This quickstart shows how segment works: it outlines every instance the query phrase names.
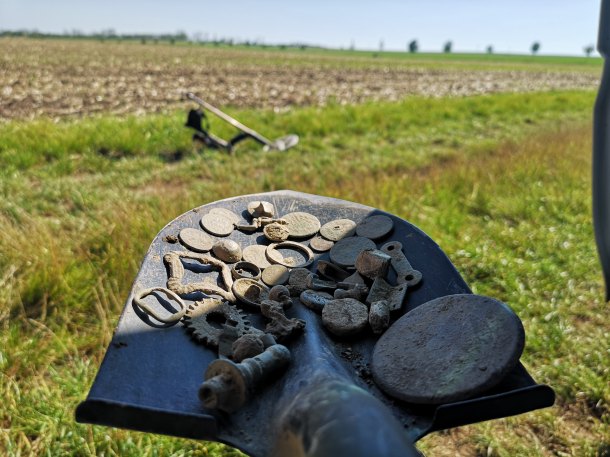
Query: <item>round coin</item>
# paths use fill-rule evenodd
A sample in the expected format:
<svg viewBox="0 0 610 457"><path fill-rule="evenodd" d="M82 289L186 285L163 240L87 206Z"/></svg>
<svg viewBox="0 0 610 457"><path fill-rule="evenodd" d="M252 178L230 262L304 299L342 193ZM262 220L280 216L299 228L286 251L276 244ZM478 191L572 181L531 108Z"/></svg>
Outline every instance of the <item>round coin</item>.
<svg viewBox="0 0 610 457"><path fill-rule="evenodd" d="M341 239L335 244L330 251L330 258L332 262L342 267L350 267L355 265L355 262L360 252L369 249L376 249L376 245L371 239L358 236Z"/></svg>
<svg viewBox="0 0 610 457"><path fill-rule="evenodd" d="M524 330L520 320L510 308L500 301L487 297L470 294L459 294L440 297L418 306L396 321L380 338L375 346L372 357L372 372L375 382L386 394L403 401L420 404L442 404L466 399L490 389L504 378L506 374L516 366L524 346Z"/></svg>
<svg viewBox="0 0 610 457"><path fill-rule="evenodd" d="M390 217L383 215L374 215L366 218L359 223L356 228L356 234L359 236L368 238L374 240L380 239L388 234L392 231L394 223Z"/></svg>
<svg viewBox="0 0 610 457"><path fill-rule="evenodd" d="M208 212L211 213L216 214L220 216L222 216L229 220L233 223L235 224L239 223L241 219L237 214L232 211L225 208L219 207L215 207L217 208L213 208Z"/></svg>
<svg viewBox="0 0 610 457"><path fill-rule="evenodd" d="M343 238L350 237L354 235L356 231L356 223L349 219L338 219L329 222L323 225L320 229L320 235L329 240L334 241L338 241Z"/></svg>
<svg viewBox="0 0 610 457"><path fill-rule="evenodd" d="M267 246L263 245L251 245L244 248L242 255L243 260L250 262L254 264L263 270L271 265L266 256L266 252Z"/></svg>
<svg viewBox="0 0 610 457"><path fill-rule="evenodd" d="M228 236L233 232L234 226L232 221L223 215L217 212L215 213L210 212L202 217L200 223L204 230L213 235L220 236Z"/></svg>
<svg viewBox="0 0 610 457"><path fill-rule="evenodd" d="M183 228L179 233L179 237L180 241L184 246L193 251L198 252L208 252L212 248L214 241L204 232L198 229L192 228Z"/></svg>
<svg viewBox="0 0 610 457"><path fill-rule="evenodd" d="M277 264L270 266L266 268L262 274L261 278L264 283L269 286L281 285L286 284L290 275L290 271L284 266Z"/></svg>
<svg viewBox="0 0 610 457"><path fill-rule="evenodd" d="M334 242L320 236L315 236L309 240L309 244L312 249L318 252L325 252L330 250L334 246Z"/></svg>
<svg viewBox="0 0 610 457"><path fill-rule="evenodd" d="M286 222L286 227L290 234L290 238L306 238L315 235L321 227L321 225L317 217L311 214L303 212L293 212L282 217Z"/></svg>
<svg viewBox="0 0 610 457"><path fill-rule="evenodd" d="M325 327L332 333L338 336L348 336L357 334L364 330L368 323L368 309L366 305L353 298L345 298L328 301L322 309L322 321Z"/></svg>
<svg viewBox="0 0 610 457"><path fill-rule="evenodd" d="M275 223L275 222L265 226L263 230L264 234L266 238L273 242L279 242L287 240L290 234L289 230L287 229L285 224Z"/></svg>

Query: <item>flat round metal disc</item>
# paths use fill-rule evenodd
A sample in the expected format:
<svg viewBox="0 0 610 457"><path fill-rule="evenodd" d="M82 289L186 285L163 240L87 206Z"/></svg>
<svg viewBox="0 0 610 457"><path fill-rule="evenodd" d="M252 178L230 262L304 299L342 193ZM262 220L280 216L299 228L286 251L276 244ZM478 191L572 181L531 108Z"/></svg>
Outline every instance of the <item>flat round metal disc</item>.
<svg viewBox="0 0 610 457"><path fill-rule="evenodd" d="M380 239L388 234L392 231L394 225L392 220L390 217L383 215L374 215L366 218L359 223L356 228L356 234L359 236L368 238L374 240Z"/></svg>
<svg viewBox="0 0 610 457"><path fill-rule="evenodd" d="M214 241L211 237L201 230L193 228L183 228L179 233L179 238L182 244L189 249L196 252L207 252L211 250L214 243Z"/></svg>
<svg viewBox="0 0 610 457"><path fill-rule="evenodd" d="M319 219L315 216L309 213L303 212L293 212L280 217L286 221L286 225L290 233L290 238L306 238L315 235L319 230L321 226Z"/></svg>
<svg viewBox="0 0 610 457"><path fill-rule="evenodd" d="M234 226L232 221L224 215L217 212L210 212L204 215L201 220L200 223L204 230L213 235L218 236L228 236L233 232Z"/></svg>
<svg viewBox="0 0 610 457"><path fill-rule="evenodd" d="M324 238L321 236L315 236L309 240L309 244L310 248L318 252L325 252L330 250L334 246L334 242Z"/></svg>
<svg viewBox="0 0 610 457"><path fill-rule="evenodd" d="M443 296L423 304L409 312L393 324L380 338L374 348L372 359L372 374L377 385L388 395L403 401L419 404L439 404L467 399L483 392L500 382L509 371L515 367L523 350L525 336L521 321L509 307L500 301L487 297L469 294Z"/></svg>
<svg viewBox="0 0 610 457"><path fill-rule="evenodd" d="M271 265L266 255L267 246L263 245L251 245L244 248L242 253L242 257L244 261L250 262L254 264L263 270Z"/></svg>
<svg viewBox="0 0 610 457"><path fill-rule="evenodd" d="M229 220L233 223L235 224L239 223L241 219L240 218L237 214L230 210L225 208L220 207L216 207L211 209L209 213L216 214L225 218Z"/></svg>
<svg viewBox="0 0 610 457"><path fill-rule="evenodd" d="M371 240L367 238L357 236L355 237L351 237L345 238L335 243L335 244L330 251L330 258L332 262L342 267L347 267L354 266L356 259L361 252L368 249L375 249L376 247L375 243Z"/></svg>
<svg viewBox="0 0 610 457"><path fill-rule="evenodd" d="M290 270L286 267L278 264L274 264L266 268L263 272L261 279L266 285L271 287L277 285L282 285L287 283L290 275Z"/></svg>
<svg viewBox="0 0 610 457"><path fill-rule="evenodd" d="M320 235L329 240L334 241L338 241L343 238L350 237L354 235L356 230L356 223L350 219L337 219L324 224L320 229Z"/></svg>

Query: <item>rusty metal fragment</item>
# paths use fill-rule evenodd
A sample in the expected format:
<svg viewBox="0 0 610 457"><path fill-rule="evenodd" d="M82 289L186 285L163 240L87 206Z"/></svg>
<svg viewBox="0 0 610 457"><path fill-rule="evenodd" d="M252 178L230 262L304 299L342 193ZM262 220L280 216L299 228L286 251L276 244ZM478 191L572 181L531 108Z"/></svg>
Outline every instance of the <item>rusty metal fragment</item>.
<svg viewBox="0 0 610 457"><path fill-rule="evenodd" d="M374 334L381 334L389 327L390 319L390 308L386 300L382 300L371 303L369 311L369 324Z"/></svg>
<svg viewBox="0 0 610 457"><path fill-rule="evenodd" d="M265 349L264 343L259 335L249 334L245 334L237 339L232 345L232 357L235 362L241 362L245 359L254 357L262 353Z"/></svg>
<svg viewBox="0 0 610 457"><path fill-rule="evenodd" d="M288 318L284 313L283 306L281 303L270 300L262 300L260 308L262 314L270 320L265 329L265 332L273 335L280 343L289 339L294 335L302 332L306 324L304 320L293 318Z"/></svg>
<svg viewBox="0 0 610 457"><path fill-rule="evenodd" d="M374 279L378 277L385 277L391 263L392 257L382 251L375 249L362 251L358 256L355 263L356 270L363 276L370 279Z"/></svg>
<svg viewBox="0 0 610 457"><path fill-rule="evenodd" d="M369 292L369 288L364 284L349 284L350 287L346 289L337 288L334 292L334 298L338 299L343 298L353 298L359 301L364 302Z"/></svg>
<svg viewBox="0 0 610 457"><path fill-rule="evenodd" d="M199 292L210 295L218 295L227 300L234 302L235 298L231 290L233 284L233 280L230 269L225 263L209 255L196 253L185 251L172 251L164 255L164 260L168 269L168 273L167 287L171 290L179 295L185 295L196 292ZM195 260L205 265L210 265L221 271L220 276L224 285L225 289L206 281L186 284L181 284L185 271L182 258Z"/></svg>
<svg viewBox="0 0 610 457"><path fill-rule="evenodd" d="M374 215L366 218L359 223L356 228L356 234L359 236L368 238L372 240L376 240L382 238L387 235L392 231L394 225L392 220L390 217L383 215Z"/></svg>
<svg viewBox="0 0 610 457"><path fill-rule="evenodd" d="M350 273L334 264L330 262L323 260L319 260L316 265L316 269L321 276L327 279L337 282L343 281L350 276Z"/></svg>
<svg viewBox="0 0 610 457"><path fill-rule="evenodd" d="M283 285L276 285L270 288L268 297L269 299L280 303L284 309L288 308L292 306L292 302L289 289Z"/></svg>
<svg viewBox="0 0 610 457"><path fill-rule="evenodd" d="M299 296L303 291L307 289L307 278L310 272L307 268L293 268L290 272L288 283L288 288L290 292L291 296Z"/></svg>
<svg viewBox="0 0 610 457"><path fill-rule="evenodd" d="M320 235L329 240L334 241L338 241L344 238L350 237L354 235L356 231L356 224L353 220L349 219L337 219L324 224L320 229Z"/></svg>
<svg viewBox="0 0 610 457"><path fill-rule="evenodd" d="M273 218L275 215L275 208L273 204L269 202L265 201L253 201L247 204L247 209L248 213L254 218L262 217L266 217Z"/></svg>
<svg viewBox="0 0 610 457"><path fill-rule="evenodd" d="M217 241L213 246L212 249L213 254L218 258L223 261L227 263L234 263L239 261L242 257L242 250L239 244L233 240L227 239Z"/></svg>
<svg viewBox="0 0 610 457"><path fill-rule="evenodd" d="M205 253L211 250L214 242L211 237L204 232L200 230L194 228L185 228L180 231L178 236L180 241L184 246L193 251Z"/></svg>
<svg viewBox="0 0 610 457"><path fill-rule="evenodd" d="M376 247L374 242L367 238L357 236L342 239L337 242L330 251L330 257L331 261L341 267L351 267L355 265L356 259L361 252L368 249L375 249Z"/></svg>
<svg viewBox="0 0 610 457"><path fill-rule="evenodd" d="M368 295L366 299L366 303L371 304L382 300L387 301L390 311L395 311L401 308L405 298L406 294L408 288L406 284L399 284L396 286L392 286L382 278L378 277L374 281L371 287Z"/></svg>
<svg viewBox="0 0 610 457"><path fill-rule="evenodd" d="M316 291L326 290L329 291L333 291L337 288L337 284L333 281L320 279L316 274L311 273L307 276L306 283L307 288Z"/></svg>
<svg viewBox="0 0 610 457"><path fill-rule="evenodd" d="M368 309L366 305L354 299L348 298L343 299L336 299L331 301L324 306L322 310L322 321L325 327L332 333L338 336L350 336L355 335L363 331L366 327L368 323Z"/></svg>
<svg viewBox="0 0 610 457"><path fill-rule="evenodd" d="M262 353L252 358L248 358L237 364L228 360L219 359L210 363L205 373L205 382L199 387L199 397L206 408L217 409L229 413L235 412L247 402L255 392L259 388L271 381L276 377L287 367L291 360L290 351L284 346L277 344L268 348Z"/></svg>
<svg viewBox="0 0 610 457"><path fill-rule="evenodd" d="M362 285L367 285L364 279L357 271L352 274L343 280L338 283L338 287L345 289L350 289L355 286Z"/></svg>
<svg viewBox="0 0 610 457"><path fill-rule="evenodd" d="M401 284L404 283L411 287L414 286L420 282L422 278L422 273L414 269L413 268L402 250L402 244L397 241L392 241L385 244L380 249L392 257L391 264L396 273L397 279L397 283Z"/></svg>

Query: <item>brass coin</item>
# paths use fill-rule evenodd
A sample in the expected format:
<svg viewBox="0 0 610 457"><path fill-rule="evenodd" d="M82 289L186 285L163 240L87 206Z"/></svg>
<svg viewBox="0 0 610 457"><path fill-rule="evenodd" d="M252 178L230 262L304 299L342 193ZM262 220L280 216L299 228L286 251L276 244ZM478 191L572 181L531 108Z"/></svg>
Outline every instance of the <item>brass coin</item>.
<svg viewBox="0 0 610 457"><path fill-rule="evenodd" d="M228 236L233 232L234 226L232 221L223 215L217 212L210 212L202 217L200 223L204 230L213 235L220 236Z"/></svg>
<svg viewBox="0 0 610 457"><path fill-rule="evenodd" d="M320 234L325 238L332 241L338 241L343 238L350 237L354 235L356 231L356 223L349 219L338 219L329 222L323 225L320 229Z"/></svg>
<svg viewBox="0 0 610 457"><path fill-rule="evenodd" d="M383 215L374 215L366 218L359 223L356 228L356 234L359 236L368 238L372 240L376 240L385 236L391 232L394 224L390 217Z"/></svg>
<svg viewBox="0 0 610 457"><path fill-rule="evenodd" d="M312 249L318 252L325 252L330 250L334 246L334 242L320 236L315 236L309 240L309 244Z"/></svg>
<svg viewBox="0 0 610 457"><path fill-rule="evenodd" d="M330 258L332 262L342 267L347 267L354 266L356 259L361 252L368 249L376 249L376 246L374 242L368 238L358 236L354 237L345 238L337 242L330 251Z"/></svg>
<svg viewBox="0 0 610 457"><path fill-rule="evenodd" d="M263 245L250 245L243 249L242 258L246 261L250 262L254 264L263 270L271 265L267 258L266 253L267 246Z"/></svg>
<svg viewBox="0 0 610 457"><path fill-rule="evenodd" d="M265 226L263 230L264 234L266 238L273 242L279 242L287 240L290 234L289 230L287 229L285 224L276 223L272 223Z"/></svg>
<svg viewBox="0 0 610 457"><path fill-rule="evenodd" d="M269 286L281 285L286 284L290 275L289 269L284 266L277 264L270 266L266 268L262 274L261 278L264 283Z"/></svg>
<svg viewBox="0 0 610 457"><path fill-rule="evenodd" d="M286 226L290 233L290 238L306 238L315 235L321 227L321 225L317 217L311 214L303 212L293 212L282 217L286 222Z"/></svg>
<svg viewBox="0 0 610 457"><path fill-rule="evenodd" d="M208 252L212 248L214 241L206 233L201 230L193 228L183 228L179 233L179 238L182 244L189 249L196 252Z"/></svg>

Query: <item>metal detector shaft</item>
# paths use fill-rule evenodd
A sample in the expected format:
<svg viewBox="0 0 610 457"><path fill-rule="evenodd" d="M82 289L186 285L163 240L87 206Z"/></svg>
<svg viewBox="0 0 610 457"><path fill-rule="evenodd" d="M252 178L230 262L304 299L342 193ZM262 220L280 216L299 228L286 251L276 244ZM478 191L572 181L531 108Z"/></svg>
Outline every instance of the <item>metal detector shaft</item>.
<svg viewBox="0 0 610 457"><path fill-rule="evenodd" d="M598 252L606 285L606 301L610 300L610 160L610 62L607 58L610 54L610 0L602 0L601 7L598 41L598 50L604 59L604 67L599 90L594 109L593 147L593 221Z"/></svg>
<svg viewBox="0 0 610 457"><path fill-rule="evenodd" d="M243 132L247 134L257 141L273 149L273 142L252 129L246 126L224 112L198 97L192 93L187 93L185 97L195 102L201 106L232 125Z"/></svg>

